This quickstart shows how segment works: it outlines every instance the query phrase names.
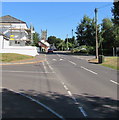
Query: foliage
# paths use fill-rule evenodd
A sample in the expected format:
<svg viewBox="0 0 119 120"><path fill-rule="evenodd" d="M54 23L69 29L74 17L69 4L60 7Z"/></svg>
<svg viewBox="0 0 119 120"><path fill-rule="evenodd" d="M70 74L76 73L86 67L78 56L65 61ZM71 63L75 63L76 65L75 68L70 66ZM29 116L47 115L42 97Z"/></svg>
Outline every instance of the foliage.
<svg viewBox="0 0 119 120"><path fill-rule="evenodd" d="M38 46L38 41L40 41L40 38L39 33L35 32L33 35L33 44L31 45L38 47L39 45Z"/></svg>
<svg viewBox="0 0 119 120"><path fill-rule="evenodd" d="M92 19L85 15L81 21L81 23L77 26L76 31L77 37L76 35L77 39L77 40L79 44L80 45L95 46L95 30L96 26L94 20L95 19ZM98 33L99 31L99 25L98 27Z"/></svg>
<svg viewBox="0 0 119 120"><path fill-rule="evenodd" d="M83 46L80 46L71 50L71 53L83 53L90 54L94 54L95 50L95 48L91 46L81 45Z"/></svg>
<svg viewBox="0 0 119 120"><path fill-rule="evenodd" d="M119 0L118 2L114 2L113 5L112 11L114 18L113 20L114 24L119 26Z"/></svg>
<svg viewBox="0 0 119 120"><path fill-rule="evenodd" d="M60 38L56 38L55 36L51 36L49 37L48 38L48 43L54 46L58 49L60 48L58 47L60 43L61 45L62 41Z"/></svg>

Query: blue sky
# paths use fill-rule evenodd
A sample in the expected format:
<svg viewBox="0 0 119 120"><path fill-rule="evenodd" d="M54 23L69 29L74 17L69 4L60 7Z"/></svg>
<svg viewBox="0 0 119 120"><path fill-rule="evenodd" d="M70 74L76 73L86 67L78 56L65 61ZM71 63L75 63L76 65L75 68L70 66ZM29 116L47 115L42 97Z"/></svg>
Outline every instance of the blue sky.
<svg viewBox="0 0 119 120"><path fill-rule="evenodd" d="M62 39L65 39L67 34L70 38L72 36L71 32L73 28L74 32L76 31L76 28L78 24L83 17L84 15L88 15L91 18L95 17L94 16L94 10L95 8L99 8L98 11L98 23L101 23L102 19L105 18L110 18L112 17L111 8L113 7L113 3L109 2L3 2L2 5L2 16L6 15L10 15L17 18L22 20L26 22L28 25L29 26L31 22L34 25L35 29L36 32L40 33L41 29L44 30L48 29L48 36L54 35L55 36Z"/></svg>

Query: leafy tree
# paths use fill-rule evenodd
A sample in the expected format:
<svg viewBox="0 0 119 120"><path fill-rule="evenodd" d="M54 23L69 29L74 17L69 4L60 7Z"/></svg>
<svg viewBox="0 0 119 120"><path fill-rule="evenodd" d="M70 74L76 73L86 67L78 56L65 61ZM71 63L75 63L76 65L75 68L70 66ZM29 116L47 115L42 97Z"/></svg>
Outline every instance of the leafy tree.
<svg viewBox="0 0 119 120"><path fill-rule="evenodd" d="M54 37L56 36L51 36L49 37L48 38L48 43L52 45L54 45L58 50L58 45L63 41L59 38Z"/></svg>
<svg viewBox="0 0 119 120"><path fill-rule="evenodd" d="M119 0L118 2L114 2L113 5L112 11L114 18L112 19L114 23L113 31L114 39L115 37L114 46L119 47Z"/></svg>
<svg viewBox="0 0 119 120"><path fill-rule="evenodd" d="M40 39L39 33L35 32L33 35L33 44L31 45L36 46L38 47L38 45L39 47L38 42Z"/></svg>
<svg viewBox="0 0 119 120"><path fill-rule="evenodd" d="M79 44L80 45L95 46L95 30L96 26L95 28L95 23L94 19L90 19L89 17L85 15L81 21L81 23L77 26L76 31L77 37L76 35L77 39L77 40ZM99 25L98 27L98 34L99 32Z"/></svg>
<svg viewBox="0 0 119 120"><path fill-rule="evenodd" d="M112 21L108 18L104 18L102 21L102 27L101 32L103 40L102 39L102 44L104 51L105 49L104 53L108 54L112 54L112 48L115 47L119 46L119 37L117 33L117 26L116 28Z"/></svg>
<svg viewBox="0 0 119 120"><path fill-rule="evenodd" d="M112 12L114 17L113 22L117 25L119 26L119 0L118 2L114 2L113 5Z"/></svg>

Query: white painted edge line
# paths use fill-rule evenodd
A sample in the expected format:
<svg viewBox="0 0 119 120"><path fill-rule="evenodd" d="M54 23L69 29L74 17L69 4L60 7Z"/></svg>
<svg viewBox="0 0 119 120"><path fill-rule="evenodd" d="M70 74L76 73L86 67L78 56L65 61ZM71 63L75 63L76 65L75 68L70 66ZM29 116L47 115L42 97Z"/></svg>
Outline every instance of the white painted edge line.
<svg viewBox="0 0 119 120"><path fill-rule="evenodd" d="M87 117L87 115L83 108L81 107L79 107L80 110L85 117Z"/></svg>
<svg viewBox="0 0 119 120"><path fill-rule="evenodd" d="M113 80L110 80L111 82L116 84L119 85L119 83Z"/></svg>
<svg viewBox="0 0 119 120"><path fill-rule="evenodd" d="M74 65L75 65L77 64L69 60L68 61Z"/></svg>
<svg viewBox="0 0 119 120"><path fill-rule="evenodd" d="M32 101L33 101L40 105L46 109L51 112L59 118L63 120L64 120L64 118L56 112L47 106L37 100L36 100L33 98L29 96L25 95L21 93L18 93L21 95L31 100Z"/></svg>
<svg viewBox="0 0 119 120"><path fill-rule="evenodd" d="M92 73L97 75L98 73L95 72L86 68L82 66L80 67Z"/></svg>
<svg viewBox="0 0 119 120"><path fill-rule="evenodd" d="M16 92L14 90L10 89L9 90L14 92L29 99L34 102L40 105L46 109L50 112L57 116L59 118L63 120L64 120L64 118L56 112L47 106L35 99L22 93ZM3 89L7 89L8 88L2 87Z"/></svg>
<svg viewBox="0 0 119 120"><path fill-rule="evenodd" d="M48 73L46 74L51 73L55 73L53 72L39 72L35 71L37 72L33 71L11 71L7 70L3 70L0 72L4 72L17 73L36 73L37 74Z"/></svg>

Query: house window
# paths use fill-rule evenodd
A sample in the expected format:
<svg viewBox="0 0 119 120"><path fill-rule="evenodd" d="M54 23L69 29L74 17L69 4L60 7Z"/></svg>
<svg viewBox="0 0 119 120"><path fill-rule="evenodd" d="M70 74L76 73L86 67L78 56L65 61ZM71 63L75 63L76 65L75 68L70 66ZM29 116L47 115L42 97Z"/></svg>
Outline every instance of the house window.
<svg viewBox="0 0 119 120"><path fill-rule="evenodd" d="M15 44L20 44L20 42L19 41L15 41Z"/></svg>

